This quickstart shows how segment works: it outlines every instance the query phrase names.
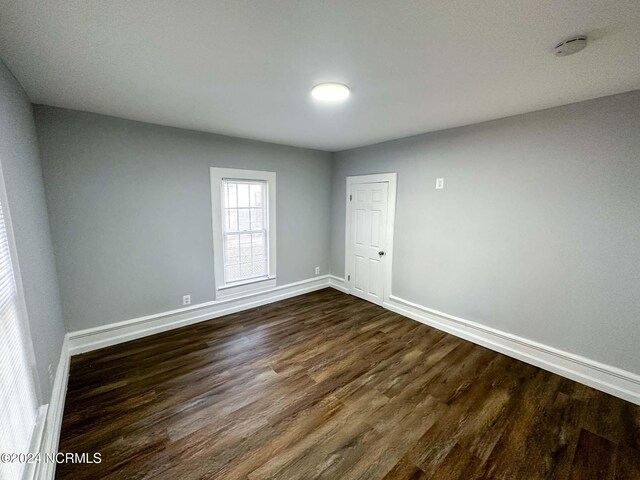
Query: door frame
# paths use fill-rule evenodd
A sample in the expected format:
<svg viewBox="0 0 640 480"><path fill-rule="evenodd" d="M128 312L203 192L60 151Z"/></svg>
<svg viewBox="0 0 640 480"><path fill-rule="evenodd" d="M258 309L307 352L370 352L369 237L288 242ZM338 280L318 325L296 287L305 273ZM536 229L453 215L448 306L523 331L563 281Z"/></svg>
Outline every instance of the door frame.
<svg viewBox="0 0 640 480"><path fill-rule="evenodd" d="M385 254L388 260L384 263L383 300L383 304L387 303L391 294L392 282L393 256L393 246L395 219L397 184L397 172L389 172L389 173L349 176L346 177L346 188L345 203L346 207L345 244L345 272L344 277L345 285L351 295L353 292L353 284L349 277L350 273L349 271L351 252L350 238L351 236L350 194L352 186L357 184L376 183L380 183L384 182L388 183L387 220L386 231L386 240L387 248Z"/></svg>

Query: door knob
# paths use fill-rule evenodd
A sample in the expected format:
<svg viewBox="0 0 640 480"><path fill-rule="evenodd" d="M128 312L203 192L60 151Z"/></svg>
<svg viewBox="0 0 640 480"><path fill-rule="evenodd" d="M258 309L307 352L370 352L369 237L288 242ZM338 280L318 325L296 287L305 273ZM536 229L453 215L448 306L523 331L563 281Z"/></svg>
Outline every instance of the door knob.
<svg viewBox="0 0 640 480"><path fill-rule="evenodd" d="M385 252L383 251L379 251L378 254L380 256L384 256L385 254Z"/></svg>

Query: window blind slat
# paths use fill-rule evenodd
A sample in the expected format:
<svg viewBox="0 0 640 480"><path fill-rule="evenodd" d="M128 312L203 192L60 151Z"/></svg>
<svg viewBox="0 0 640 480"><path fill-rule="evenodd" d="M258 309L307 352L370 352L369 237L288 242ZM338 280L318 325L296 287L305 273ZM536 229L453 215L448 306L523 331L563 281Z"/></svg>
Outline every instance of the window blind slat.
<svg viewBox="0 0 640 480"><path fill-rule="evenodd" d="M9 453L27 453L35 424L37 412L37 402L33 375L29 364L26 346L26 340L19 315L17 290L10 252L2 202L0 204L0 368L0 452ZM0 463L0 479L15 479L21 478L25 464L15 463Z"/></svg>

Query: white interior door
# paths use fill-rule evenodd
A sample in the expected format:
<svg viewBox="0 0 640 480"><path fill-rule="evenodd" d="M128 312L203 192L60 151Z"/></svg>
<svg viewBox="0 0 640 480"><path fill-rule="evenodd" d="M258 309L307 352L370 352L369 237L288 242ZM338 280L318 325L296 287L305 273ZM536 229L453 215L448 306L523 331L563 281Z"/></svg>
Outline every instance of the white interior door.
<svg viewBox="0 0 640 480"><path fill-rule="evenodd" d="M350 206L349 272L350 280L350 293L377 304L382 304L384 297L385 271L387 259L386 251L387 245L387 230L388 194L389 186L388 182L377 182L375 183L355 183L351 185L349 206Z"/></svg>

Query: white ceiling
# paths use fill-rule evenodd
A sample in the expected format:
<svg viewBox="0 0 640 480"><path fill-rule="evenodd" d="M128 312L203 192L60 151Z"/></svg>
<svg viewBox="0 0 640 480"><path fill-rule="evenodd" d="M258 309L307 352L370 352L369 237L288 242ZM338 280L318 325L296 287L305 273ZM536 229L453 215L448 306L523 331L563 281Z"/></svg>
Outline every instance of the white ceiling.
<svg viewBox="0 0 640 480"><path fill-rule="evenodd" d="M33 102L112 115L142 121L334 151L405 136L502 117L640 88L640 0L350 0L0 0L0 55L21 82ZM317 105L308 94L314 84L325 81L344 82L352 87L352 97L342 105ZM550 53L555 43L578 32L591 34L588 48L572 57L556 58Z"/></svg>

